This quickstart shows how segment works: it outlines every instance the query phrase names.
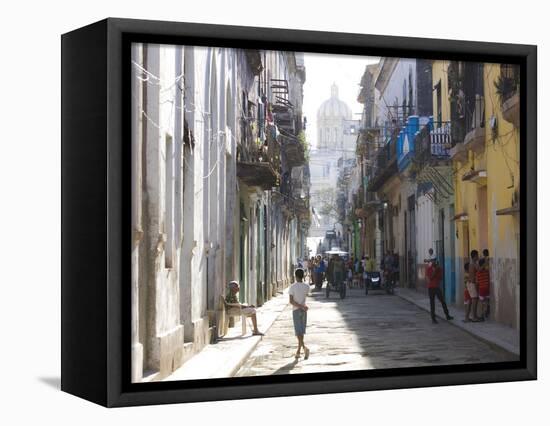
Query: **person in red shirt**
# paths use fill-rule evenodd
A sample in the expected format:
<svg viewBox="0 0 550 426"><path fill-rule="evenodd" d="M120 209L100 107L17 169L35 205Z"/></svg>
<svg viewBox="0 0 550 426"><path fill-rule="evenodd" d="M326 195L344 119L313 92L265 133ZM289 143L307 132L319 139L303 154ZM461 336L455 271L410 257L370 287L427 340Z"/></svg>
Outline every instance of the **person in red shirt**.
<svg viewBox="0 0 550 426"><path fill-rule="evenodd" d="M447 306L444 300L440 285L443 275L442 269L439 265L437 259L431 259L428 267L426 272L427 284L428 291L430 300L430 310L432 321L435 325L437 322L435 312L435 297L437 297L441 304L447 320L452 320L453 318L450 314Z"/></svg>
<svg viewBox="0 0 550 426"><path fill-rule="evenodd" d="M481 308L481 316L480 318L482 321L488 318L488 313L490 290L490 276L488 268L488 263L485 258L479 259L479 267L476 273L476 279L478 286L478 291L479 299L482 305Z"/></svg>

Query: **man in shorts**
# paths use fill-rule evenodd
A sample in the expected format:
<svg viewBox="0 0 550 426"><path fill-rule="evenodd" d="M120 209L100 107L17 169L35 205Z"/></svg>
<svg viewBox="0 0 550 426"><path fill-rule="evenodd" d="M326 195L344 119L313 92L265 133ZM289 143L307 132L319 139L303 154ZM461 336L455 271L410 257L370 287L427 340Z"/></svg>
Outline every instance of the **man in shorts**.
<svg viewBox="0 0 550 426"><path fill-rule="evenodd" d="M306 333L308 307L305 302L310 290L310 287L307 283L303 282L304 274L303 269L298 268L295 272L296 281L289 288L289 302L293 308L292 314L295 333L298 341L298 348L294 358L298 361L302 347L304 350L304 359L308 360L310 351L305 345L304 340L304 336Z"/></svg>

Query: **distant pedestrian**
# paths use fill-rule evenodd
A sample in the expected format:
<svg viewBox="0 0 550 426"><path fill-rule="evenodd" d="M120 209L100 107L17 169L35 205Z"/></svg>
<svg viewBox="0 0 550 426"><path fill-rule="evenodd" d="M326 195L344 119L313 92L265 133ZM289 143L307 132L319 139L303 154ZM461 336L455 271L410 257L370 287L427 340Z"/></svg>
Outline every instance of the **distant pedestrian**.
<svg viewBox="0 0 550 426"><path fill-rule="evenodd" d="M488 262L485 257L479 260L479 268L476 274L476 278L478 286L479 294L479 299L481 303L481 315L480 319L482 320L488 319L489 315L489 308L490 286L490 275L488 267Z"/></svg>
<svg viewBox="0 0 550 426"><path fill-rule="evenodd" d="M319 255L318 255L315 262L314 271L315 278L314 279L315 286L318 290L322 288L322 286L326 269L325 264L321 256Z"/></svg>
<svg viewBox="0 0 550 426"><path fill-rule="evenodd" d="M392 278L394 282L394 285L397 285L399 280L399 256L397 252L393 252L393 256L392 267L393 274Z"/></svg>
<svg viewBox="0 0 550 426"><path fill-rule="evenodd" d="M449 313L449 311L445 301L444 302L443 294L440 287L440 283L442 279L443 274L442 269L439 265L437 260L435 258L429 265L426 272L427 278L427 286L429 295L430 303L430 309L431 317L433 324L437 323L435 312L435 298L437 297L441 304L447 320L452 320L453 318Z"/></svg>
<svg viewBox="0 0 550 426"><path fill-rule="evenodd" d="M354 282L361 288L363 288L364 283L363 276L364 269L363 262L358 258L355 263L354 270Z"/></svg>
<svg viewBox="0 0 550 426"><path fill-rule="evenodd" d="M296 281L289 288L289 302L293 307L293 321L295 333L298 341L298 348L294 359L299 360L301 349L304 348L304 359L309 359L310 350L305 345L304 340L304 336L306 333L308 307L306 304L306 299L310 290L309 284L303 282L304 274L303 269L298 268L295 272Z"/></svg>
<svg viewBox="0 0 550 426"><path fill-rule="evenodd" d="M334 258L331 257L328 261L327 267L326 270L326 275L327 285L332 284L333 282L333 270Z"/></svg>
<svg viewBox="0 0 550 426"><path fill-rule="evenodd" d="M345 270L346 268L344 260L337 254L336 254L333 260L332 269L332 282L336 287L340 288L340 284L342 286L345 278Z"/></svg>
<svg viewBox="0 0 550 426"><path fill-rule="evenodd" d="M369 257L370 256L366 256L365 269L365 271L369 273L374 272L375 272L376 268L376 263L374 259Z"/></svg>
<svg viewBox="0 0 550 426"><path fill-rule="evenodd" d="M309 259L306 257L305 257L302 263L303 266L302 267L304 271L304 280L305 282L307 275L308 277L309 265Z"/></svg>

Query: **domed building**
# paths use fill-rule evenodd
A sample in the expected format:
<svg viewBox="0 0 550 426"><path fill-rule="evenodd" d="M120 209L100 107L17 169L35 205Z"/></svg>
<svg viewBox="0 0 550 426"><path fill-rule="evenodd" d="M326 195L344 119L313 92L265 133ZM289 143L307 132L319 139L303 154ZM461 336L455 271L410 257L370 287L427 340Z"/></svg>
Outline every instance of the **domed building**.
<svg viewBox="0 0 550 426"><path fill-rule="evenodd" d="M342 232L341 224L337 224L336 217L322 215L323 207L327 202L327 196L331 191L336 195L337 182L340 166L344 160L355 157L355 147L359 125L359 120L353 120L351 108L343 101L339 99L338 88L337 84L331 84L331 97L320 105L317 115L317 139L316 148L310 151L310 179L311 183L310 192L311 196L310 202L316 214L309 232L309 236L316 241L325 237L327 231L334 230Z"/></svg>
<svg viewBox="0 0 550 426"><path fill-rule="evenodd" d="M352 118L352 112L348 105L338 97L338 86L334 82L331 88L331 97L322 103L318 110L317 117L317 126L318 130L317 145L318 149L344 149L344 135L348 123Z"/></svg>

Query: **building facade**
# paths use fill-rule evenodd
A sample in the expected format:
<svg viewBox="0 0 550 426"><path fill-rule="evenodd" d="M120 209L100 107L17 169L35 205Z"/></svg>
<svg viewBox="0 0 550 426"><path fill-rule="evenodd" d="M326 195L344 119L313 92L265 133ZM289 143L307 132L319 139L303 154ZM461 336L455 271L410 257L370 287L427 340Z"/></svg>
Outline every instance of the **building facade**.
<svg viewBox="0 0 550 426"><path fill-rule="evenodd" d="M363 177L353 200L352 219L361 221L361 248L363 253L375 257L380 264L382 254L388 250L399 254L400 264L399 282L401 286L423 291L425 287L425 267L430 247L444 268L443 290L448 303L462 304L464 291L464 264L468 261L471 250L488 250L490 257L492 320L517 328L519 315L519 110L518 98L519 72L515 65L383 58L378 64L368 66L363 76L358 100L364 105L363 117L357 141L357 172Z"/></svg>
<svg viewBox="0 0 550 426"><path fill-rule="evenodd" d="M489 250L491 279L491 305L494 319L517 329L519 322L519 158L519 97L518 93L519 71L516 66L504 64L479 64L459 62L445 63L448 77L449 107L456 140L451 152L454 173L456 238L455 247L459 283L463 283L463 265L469 258L470 250ZM457 286L457 301L462 299L461 286Z"/></svg>
<svg viewBox="0 0 550 426"><path fill-rule="evenodd" d="M298 137L303 130L302 105L302 86L305 80L304 58L297 54L283 52L144 44L132 46L132 153L133 157L132 184L132 381L161 380L208 344L220 337L221 299L226 294L228 281L237 280L241 285L240 298L244 302L260 306L290 282L296 257L304 248L309 219L309 176L306 155L307 145ZM302 171L290 179L296 167Z"/></svg>

